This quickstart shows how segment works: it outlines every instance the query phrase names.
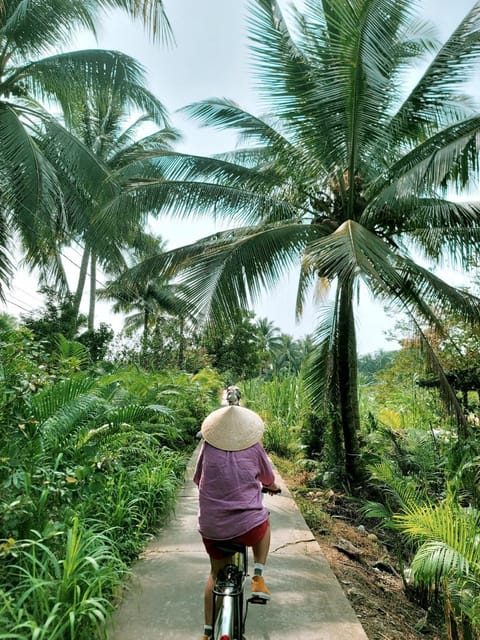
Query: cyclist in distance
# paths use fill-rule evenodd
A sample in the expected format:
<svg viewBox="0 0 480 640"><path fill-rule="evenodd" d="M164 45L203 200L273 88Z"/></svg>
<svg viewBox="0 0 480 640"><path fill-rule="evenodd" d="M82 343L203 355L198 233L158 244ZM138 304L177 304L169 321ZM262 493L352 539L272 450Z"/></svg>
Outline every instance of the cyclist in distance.
<svg viewBox="0 0 480 640"><path fill-rule="evenodd" d="M268 511L262 501L262 485L270 492L277 492L280 488L275 484L272 466L260 442L264 429L264 423L258 414L240 405L240 390L235 386L229 386L223 395L227 404L209 414L202 423L201 432L204 440L199 456L193 478L199 489L199 504L198 527L211 562L210 573L205 587L204 606L205 622L203 640L210 640L212 633L213 595L212 590L217 574L230 559L218 546L219 542L230 540L252 547L254 559L254 574L252 578L252 595L269 601L271 595L264 582L263 573L270 546L270 528Z"/></svg>

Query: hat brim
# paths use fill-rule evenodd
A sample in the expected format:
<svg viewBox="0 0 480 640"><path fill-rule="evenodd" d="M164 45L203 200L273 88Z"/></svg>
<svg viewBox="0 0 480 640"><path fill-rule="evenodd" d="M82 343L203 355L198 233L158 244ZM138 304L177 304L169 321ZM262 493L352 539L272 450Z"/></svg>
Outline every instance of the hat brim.
<svg viewBox="0 0 480 640"><path fill-rule="evenodd" d="M264 430L264 423L258 414L244 407L233 405L215 410L207 416L202 424L201 431L202 435L206 442L216 448L228 451L237 451L249 448L261 440Z"/></svg>

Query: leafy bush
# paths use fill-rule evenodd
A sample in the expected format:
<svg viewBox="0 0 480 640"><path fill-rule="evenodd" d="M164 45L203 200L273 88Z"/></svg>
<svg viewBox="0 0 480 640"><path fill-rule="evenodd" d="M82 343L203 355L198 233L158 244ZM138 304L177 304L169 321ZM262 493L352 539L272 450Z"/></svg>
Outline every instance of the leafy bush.
<svg viewBox="0 0 480 640"><path fill-rule="evenodd" d="M0 592L0 623L5 631L0 638L47 640L62 640L66 638L84 640L101 635L108 614L112 607L109 598L125 572L126 568L110 538L96 528L85 528L76 517L69 528L64 531L53 531L49 537L43 537L37 532L32 531L35 537L18 541L0 554L3 566L4 587Z"/></svg>
<svg viewBox="0 0 480 640"><path fill-rule="evenodd" d="M26 331L7 328L0 337L0 433L0 532L0 639L90 640L104 635L104 624L120 580L128 565L142 549L147 539L170 514L191 451L197 442L194 437L200 422L217 403L221 382L213 371L206 370L194 376L175 373L148 374L136 368L120 369L106 375L78 371L78 355L83 353L71 342L63 340L61 365L51 369L52 361Z"/></svg>

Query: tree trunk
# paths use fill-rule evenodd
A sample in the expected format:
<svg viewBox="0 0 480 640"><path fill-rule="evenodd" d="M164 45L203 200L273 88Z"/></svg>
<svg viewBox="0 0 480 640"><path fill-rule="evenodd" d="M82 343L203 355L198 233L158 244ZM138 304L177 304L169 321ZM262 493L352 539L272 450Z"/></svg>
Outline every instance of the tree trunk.
<svg viewBox="0 0 480 640"><path fill-rule="evenodd" d="M78 316L79 316L81 300L82 298L86 280L88 266L90 255L90 251L87 245L85 245L83 253L80 267L80 271L76 290L73 301L73 307L77 324L78 324Z"/></svg>
<svg viewBox="0 0 480 640"><path fill-rule="evenodd" d="M340 412L345 452L345 466L348 479L354 484L359 482L362 476L359 452L358 434L360 426L360 419L358 397L357 366L356 335L352 299L352 286L349 284L342 287L340 293L339 315L338 320L338 379L340 399Z"/></svg>
<svg viewBox="0 0 480 640"><path fill-rule="evenodd" d="M184 365L185 353L185 342L186 342L184 333L185 331L185 319L183 316L179 316L180 327L179 328L179 337L178 354L177 365L179 369L182 369Z"/></svg>
<svg viewBox="0 0 480 640"><path fill-rule="evenodd" d="M150 316L148 308L144 308L144 322L142 340L142 357L143 365L146 369L147 365L146 358L147 358L148 342L149 320L149 316Z"/></svg>
<svg viewBox="0 0 480 640"><path fill-rule="evenodd" d="M96 254L92 249L91 253L90 272L90 293L89 306L88 323L87 327L89 331L94 331L95 310L96 300Z"/></svg>

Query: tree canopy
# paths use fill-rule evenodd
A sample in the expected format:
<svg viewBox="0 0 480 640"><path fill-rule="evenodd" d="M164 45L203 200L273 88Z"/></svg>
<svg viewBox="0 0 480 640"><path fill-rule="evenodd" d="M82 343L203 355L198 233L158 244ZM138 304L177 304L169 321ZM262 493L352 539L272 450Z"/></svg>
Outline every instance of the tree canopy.
<svg viewBox="0 0 480 640"><path fill-rule="evenodd" d="M450 188L462 189L477 172L480 117L463 92L480 55L480 5L476 4L444 43L434 40L431 29L417 18L414 0L305 1L303 11L293 8L288 21L275 0L250 2L249 31L253 70L265 118L248 112L227 98L209 99L188 106L184 111L207 127L238 132L241 145L231 152L208 158L175 153L158 158L165 171L162 181L136 182L109 207L110 214L129 201L143 200L146 208L183 217L215 214L232 224L229 229L149 261L148 269L182 269L194 301L213 324L232 317L292 268L298 276L297 311L300 315L307 296L322 294L325 302L319 314L316 347L306 379L314 405L332 410L343 436L348 476L358 479L358 415L355 318L361 281L383 303L403 312L416 323L433 363L439 368L420 323L440 328L439 310L456 310L463 318L480 319L480 301L476 297L449 284L423 265L424 257L433 264L449 254L458 266L467 267L479 240L479 204L449 198ZM463 414L445 378L444 395L461 421ZM409 69L418 76L413 87L403 82ZM418 75L418 65L427 59L423 72Z"/></svg>

